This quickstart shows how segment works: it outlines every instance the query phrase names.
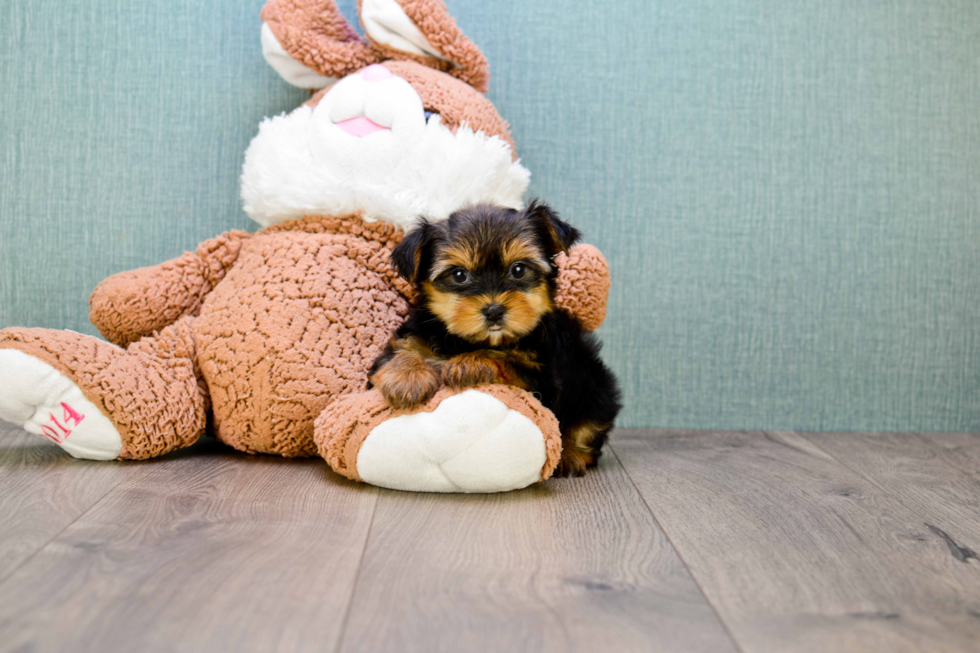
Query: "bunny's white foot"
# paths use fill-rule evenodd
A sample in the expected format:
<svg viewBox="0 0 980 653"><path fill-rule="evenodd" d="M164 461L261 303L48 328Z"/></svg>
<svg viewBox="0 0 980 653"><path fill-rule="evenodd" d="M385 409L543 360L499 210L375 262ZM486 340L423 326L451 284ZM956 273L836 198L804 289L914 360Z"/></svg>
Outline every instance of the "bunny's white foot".
<svg viewBox="0 0 980 653"><path fill-rule="evenodd" d="M0 419L16 424L27 431L50 439L75 458L95 460L112 460L118 457L122 447L122 440L116 428L82 392L78 386L51 366L23 352L13 349L0 349Z"/></svg>
<svg viewBox="0 0 980 653"><path fill-rule="evenodd" d="M395 489L435 492L498 492L522 488L541 480L541 472L547 458L543 433L534 422L494 397L475 390L469 390L443 400L432 412L422 412L394 417L374 427L364 442L357 457L357 469L364 482Z"/></svg>

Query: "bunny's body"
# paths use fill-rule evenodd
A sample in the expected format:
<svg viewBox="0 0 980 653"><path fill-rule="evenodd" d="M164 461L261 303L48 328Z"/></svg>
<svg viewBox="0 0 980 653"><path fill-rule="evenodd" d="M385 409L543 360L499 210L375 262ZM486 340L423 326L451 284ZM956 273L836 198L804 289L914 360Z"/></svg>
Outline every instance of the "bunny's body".
<svg viewBox="0 0 980 653"><path fill-rule="evenodd" d="M341 474L392 488L444 491L494 491L521 487L551 474L561 446L554 417L531 396L512 387L492 386L456 394L442 390L416 414L395 413L376 392L364 392L368 368L407 313L410 289L393 274L388 255L420 214L439 221L464 204L485 201L519 208L529 175L517 160L506 124L483 94L488 76L482 54L458 31L439 0L364 0L361 10L371 43L360 40L329 0L272 0L263 11L263 46L270 63L289 79L327 87L294 112L264 122L248 151L241 181L245 211L266 228L254 234L233 231L201 244L196 251L159 265L118 274L100 284L91 297L91 320L113 345L74 332L19 328L0 330L0 417L53 440L77 458L146 459L194 443L212 421L218 439L245 452L303 456L319 453ZM609 279L604 260L594 248L582 245L560 260L559 302L593 329L602 321Z"/></svg>

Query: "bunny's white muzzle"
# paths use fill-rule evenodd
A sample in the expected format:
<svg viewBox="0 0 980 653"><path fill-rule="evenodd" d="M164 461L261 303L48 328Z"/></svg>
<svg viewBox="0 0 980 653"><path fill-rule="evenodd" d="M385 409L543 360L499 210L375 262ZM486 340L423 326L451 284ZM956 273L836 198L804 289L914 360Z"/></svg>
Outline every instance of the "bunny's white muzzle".
<svg viewBox="0 0 980 653"><path fill-rule="evenodd" d="M426 126L426 118L420 97L407 81L390 73L383 66L375 65L344 78L332 86L313 110L311 127L313 134L310 144L313 156L318 164L334 171L335 175L348 177L366 175L390 174L423 138Z"/></svg>

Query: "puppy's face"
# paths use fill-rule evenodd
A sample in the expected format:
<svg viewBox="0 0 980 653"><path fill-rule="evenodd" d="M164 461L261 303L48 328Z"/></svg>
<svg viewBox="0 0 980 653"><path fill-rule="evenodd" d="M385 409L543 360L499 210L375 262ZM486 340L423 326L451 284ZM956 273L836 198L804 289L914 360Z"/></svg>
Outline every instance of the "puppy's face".
<svg viewBox="0 0 980 653"><path fill-rule="evenodd" d="M431 311L451 333L475 344L486 344L492 347L517 339L531 332L543 316L553 309L552 282L556 272L552 258L560 251L566 251L578 237L578 231L564 223L545 205L532 202L524 211L518 211L485 205L480 205L453 213L446 221L435 224L424 222L394 250L393 259L398 273L416 285Z"/></svg>
<svg viewBox="0 0 980 653"><path fill-rule="evenodd" d="M548 280L550 269L548 258L530 235L516 225L495 225L476 220L434 249L431 272L421 286L429 307L451 333L474 343L489 341L491 347L522 336L533 330L542 316L553 308Z"/></svg>

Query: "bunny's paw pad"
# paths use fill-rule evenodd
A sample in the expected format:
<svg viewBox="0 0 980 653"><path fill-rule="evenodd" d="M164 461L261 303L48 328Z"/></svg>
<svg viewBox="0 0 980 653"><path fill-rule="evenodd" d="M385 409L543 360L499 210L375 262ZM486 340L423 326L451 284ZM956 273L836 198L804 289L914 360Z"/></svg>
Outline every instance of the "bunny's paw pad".
<svg viewBox="0 0 980 653"><path fill-rule="evenodd" d="M521 488L541 480L541 472L547 458L544 435L534 422L494 397L476 390L468 390L443 400L432 412L422 412L394 417L374 427L365 440L357 456L357 470L362 479L371 484L394 489L436 492L498 492Z"/></svg>
<svg viewBox="0 0 980 653"><path fill-rule="evenodd" d="M122 448L122 440L116 428L84 394L77 385L45 362L18 350L0 348L0 419L13 423L29 432L42 436L54 442L75 458L95 460L112 460L117 458Z"/></svg>

